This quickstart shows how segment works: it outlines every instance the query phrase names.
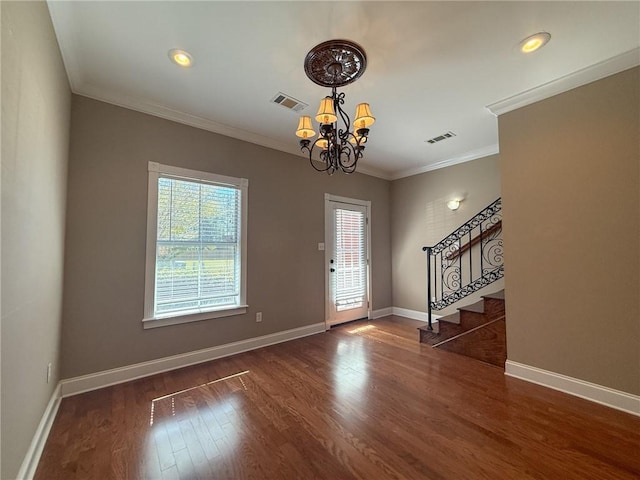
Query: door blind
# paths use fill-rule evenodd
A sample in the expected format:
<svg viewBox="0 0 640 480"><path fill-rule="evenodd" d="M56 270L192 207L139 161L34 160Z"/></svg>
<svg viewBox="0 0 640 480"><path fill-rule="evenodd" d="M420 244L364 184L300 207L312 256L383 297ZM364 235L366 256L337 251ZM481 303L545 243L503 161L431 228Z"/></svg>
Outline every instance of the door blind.
<svg viewBox="0 0 640 480"><path fill-rule="evenodd" d="M336 268L334 286L334 297L337 311L340 311L362 307L366 296L366 263L365 240L365 214L361 212L336 208L335 215L336 246L335 251Z"/></svg>

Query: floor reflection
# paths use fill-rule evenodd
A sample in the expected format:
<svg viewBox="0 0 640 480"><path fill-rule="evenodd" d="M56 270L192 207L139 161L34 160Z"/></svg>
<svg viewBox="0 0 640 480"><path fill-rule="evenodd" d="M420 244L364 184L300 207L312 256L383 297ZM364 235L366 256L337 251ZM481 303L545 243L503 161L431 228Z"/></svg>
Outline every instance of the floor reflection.
<svg viewBox="0 0 640 480"><path fill-rule="evenodd" d="M242 392L248 388L243 377L250 371L244 371L235 374L159 397L152 400L149 425L150 429L145 442L145 465L157 465L158 472L149 471L145 475L150 479L161 473L163 478L173 471L181 478L212 478L212 465L228 456L233 456L238 450L243 440L244 431L240 417L245 407Z"/></svg>
<svg viewBox="0 0 640 480"><path fill-rule="evenodd" d="M370 359L368 350L362 337L355 336L350 338L339 341L336 347L333 364L333 386L337 409L348 418L361 415L366 409L368 395ZM348 331L354 333L367 330L374 326L367 325Z"/></svg>
<svg viewBox="0 0 640 480"><path fill-rule="evenodd" d="M365 325L359 326L349 330L346 331L351 334L355 334L364 332L376 329L376 327L372 324L367 324Z"/></svg>
<svg viewBox="0 0 640 480"><path fill-rule="evenodd" d="M247 370L205 383L169 394L153 399L151 403L150 422L150 426L154 425L155 408L156 402L169 399L171 403L171 412L175 417L175 399L176 397L187 393L197 389L201 389L215 384L224 381L236 378L239 379L243 389L247 388L241 376L251 373Z"/></svg>

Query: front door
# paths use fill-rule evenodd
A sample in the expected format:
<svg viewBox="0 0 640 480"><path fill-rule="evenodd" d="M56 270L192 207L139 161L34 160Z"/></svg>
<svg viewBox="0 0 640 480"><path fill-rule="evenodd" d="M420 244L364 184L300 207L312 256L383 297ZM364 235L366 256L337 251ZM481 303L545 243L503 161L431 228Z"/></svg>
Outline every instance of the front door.
<svg viewBox="0 0 640 480"><path fill-rule="evenodd" d="M328 280L327 296L327 327L350 321L369 317L369 291L368 218L369 202L345 199L335 200L336 197L328 196L325 207L326 225L326 268ZM350 201L355 203L346 203Z"/></svg>

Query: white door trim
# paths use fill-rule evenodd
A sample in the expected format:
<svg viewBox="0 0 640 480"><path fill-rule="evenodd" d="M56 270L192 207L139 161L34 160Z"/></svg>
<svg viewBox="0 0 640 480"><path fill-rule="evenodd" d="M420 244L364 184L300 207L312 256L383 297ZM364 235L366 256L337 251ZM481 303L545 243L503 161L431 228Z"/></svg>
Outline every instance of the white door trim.
<svg viewBox="0 0 640 480"><path fill-rule="evenodd" d="M325 193L325 245L329 246L332 239L330 235L332 228L331 201L332 202L361 206L366 208L366 238L367 260L367 296L368 300L367 317L371 319L373 302L371 284L372 273L371 250L371 201L356 199ZM330 311L329 258L330 248L325 248L325 327L328 331L330 327L329 321Z"/></svg>

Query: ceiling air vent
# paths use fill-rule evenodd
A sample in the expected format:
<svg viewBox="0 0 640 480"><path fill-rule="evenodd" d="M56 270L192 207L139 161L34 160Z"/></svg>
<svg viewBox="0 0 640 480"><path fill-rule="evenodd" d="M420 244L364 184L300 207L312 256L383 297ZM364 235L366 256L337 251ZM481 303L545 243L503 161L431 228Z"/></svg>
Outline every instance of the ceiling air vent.
<svg viewBox="0 0 640 480"><path fill-rule="evenodd" d="M425 141L430 144L434 144L453 137L457 135L456 134L450 131L449 131L445 133L437 136L427 140Z"/></svg>
<svg viewBox="0 0 640 480"><path fill-rule="evenodd" d="M298 112L302 110L308 106L308 105L285 94L279 91L271 100L272 102L294 111Z"/></svg>

